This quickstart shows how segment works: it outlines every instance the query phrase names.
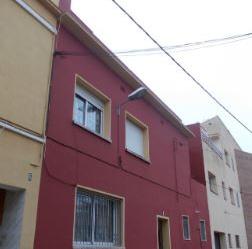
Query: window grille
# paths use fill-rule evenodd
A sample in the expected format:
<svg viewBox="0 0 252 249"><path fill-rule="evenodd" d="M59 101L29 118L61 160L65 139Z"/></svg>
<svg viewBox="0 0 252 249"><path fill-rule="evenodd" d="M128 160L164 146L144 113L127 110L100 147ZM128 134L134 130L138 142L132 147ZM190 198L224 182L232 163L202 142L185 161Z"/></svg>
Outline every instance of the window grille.
<svg viewBox="0 0 252 249"><path fill-rule="evenodd" d="M102 247L117 247L121 246L121 200L89 191L78 189L77 192L76 204L75 225L74 241L74 245L81 248L88 248L89 246Z"/></svg>

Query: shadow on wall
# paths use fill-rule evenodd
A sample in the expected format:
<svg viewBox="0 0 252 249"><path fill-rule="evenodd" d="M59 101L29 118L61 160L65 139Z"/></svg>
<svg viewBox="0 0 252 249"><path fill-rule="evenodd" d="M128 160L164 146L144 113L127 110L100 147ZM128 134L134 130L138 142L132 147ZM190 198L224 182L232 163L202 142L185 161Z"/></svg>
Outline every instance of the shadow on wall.
<svg viewBox="0 0 252 249"><path fill-rule="evenodd" d="M19 249L20 238L21 234L21 230L23 214L24 202L25 192L20 190L8 190L0 189L0 249Z"/></svg>

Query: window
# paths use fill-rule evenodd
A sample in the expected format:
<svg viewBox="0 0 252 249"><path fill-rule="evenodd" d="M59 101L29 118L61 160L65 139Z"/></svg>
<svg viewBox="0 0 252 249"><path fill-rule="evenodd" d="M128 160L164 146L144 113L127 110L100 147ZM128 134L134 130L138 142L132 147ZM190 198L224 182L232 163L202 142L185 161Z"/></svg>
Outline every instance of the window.
<svg viewBox="0 0 252 249"><path fill-rule="evenodd" d="M227 199L226 187L224 181L222 181L222 186L223 196L224 200L228 200Z"/></svg>
<svg viewBox="0 0 252 249"><path fill-rule="evenodd" d="M183 232L183 236L184 240L190 240L190 232L189 217L187 216L182 216L182 220Z"/></svg>
<svg viewBox="0 0 252 249"><path fill-rule="evenodd" d="M76 92L75 97L75 111L74 120L79 124L84 126L94 132L98 134L102 134L102 127L103 123L102 119L103 113L103 107L102 105L98 105L92 104L96 102L91 102L83 98L78 94Z"/></svg>
<svg viewBox="0 0 252 249"><path fill-rule="evenodd" d="M206 235L206 225L205 220L200 220L200 231L201 241L206 241L207 240Z"/></svg>
<svg viewBox="0 0 252 249"><path fill-rule="evenodd" d="M233 171L235 171L235 166L233 158L231 158L231 162Z"/></svg>
<svg viewBox="0 0 252 249"><path fill-rule="evenodd" d="M237 206L240 207L240 203L239 192L236 193L237 201Z"/></svg>
<svg viewBox="0 0 252 249"><path fill-rule="evenodd" d="M231 204L235 205L235 203L234 192L232 188L230 186L229 190L231 202Z"/></svg>
<svg viewBox="0 0 252 249"><path fill-rule="evenodd" d="M73 118L75 123L85 128L94 133L109 139L110 137L110 115L111 117L110 110L110 100L98 90L92 86L87 82L83 79L78 76L76 78L76 84L74 102L74 116Z"/></svg>
<svg viewBox="0 0 252 249"><path fill-rule="evenodd" d="M216 178L212 173L208 172L209 182L211 192L216 193L214 194L218 194L218 189L217 185Z"/></svg>
<svg viewBox="0 0 252 249"><path fill-rule="evenodd" d="M145 159L149 160L149 144L148 127L129 113L126 113L126 125L125 123L126 129L126 148L128 151L133 153Z"/></svg>
<svg viewBox="0 0 252 249"><path fill-rule="evenodd" d="M225 160L226 163L230 168L231 164L231 160L230 155L227 150L224 150Z"/></svg>
<svg viewBox="0 0 252 249"><path fill-rule="evenodd" d="M228 240L229 248L230 248L234 247L232 245L232 239L231 234L228 234Z"/></svg>
<svg viewBox="0 0 252 249"><path fill-rule="evenodd" d="M240 242L240 238L239 235L235 235L236 246L237 248L241 248Z"/></svg>
<svg viewBox="0 0 252 249"><path fill-rule="evenodd" d="M82 248L85 246L106 247L111 246L120 247L122 242L121 227L122 223L121 200L112 197L89 191L82 189L78 189L76 199L75 227L74 240L74 246Z"/></svg>

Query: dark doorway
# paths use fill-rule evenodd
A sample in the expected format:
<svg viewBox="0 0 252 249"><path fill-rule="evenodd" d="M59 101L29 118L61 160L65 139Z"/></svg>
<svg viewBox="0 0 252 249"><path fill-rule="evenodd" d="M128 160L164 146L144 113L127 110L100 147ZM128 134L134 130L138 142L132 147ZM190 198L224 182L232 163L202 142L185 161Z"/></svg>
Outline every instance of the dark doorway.
<svg viewBox="0 0 252 249"><path fill-rule="evenodd" d="M215 249L221 249L221 247L220 234L218 232L214 232L215 244Z"/></svg>
<svg viewBox="0 0 252 249"><path fill-rule="evenodd" d="M227 248L226 245L225 233L221 232L214 232L215 248L216 249L225 249Z"/></svg>
<svg viewBox="0 0 252 249"><path fill-rule="evenodd" d="M158 249L170 249L170 236L169 223L168 218L162 218L158 217Z"/></svg>

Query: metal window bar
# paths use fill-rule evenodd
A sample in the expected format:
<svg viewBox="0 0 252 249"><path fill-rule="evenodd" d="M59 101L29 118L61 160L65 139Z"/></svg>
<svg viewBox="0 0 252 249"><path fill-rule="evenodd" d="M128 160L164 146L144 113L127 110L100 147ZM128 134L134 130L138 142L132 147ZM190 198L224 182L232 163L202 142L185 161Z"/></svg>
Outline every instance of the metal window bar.
<svg viewBox="0 0 252 249"><path fill-rule="evenodd" d="M74 245L84 248L91 246L103 247L116 246L121 246L121 200L89 191L78 189L77 193L76 204L75 227Z"/></svg>

